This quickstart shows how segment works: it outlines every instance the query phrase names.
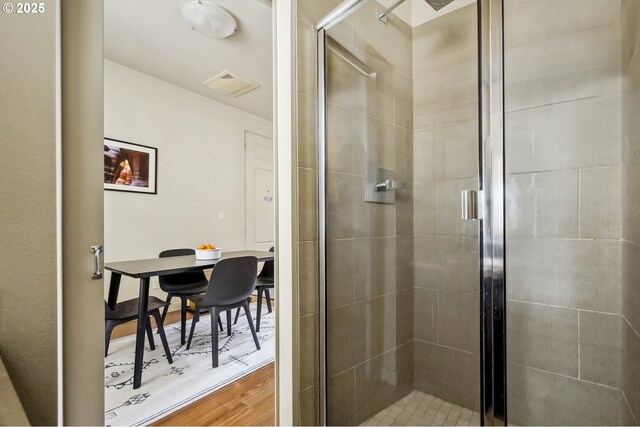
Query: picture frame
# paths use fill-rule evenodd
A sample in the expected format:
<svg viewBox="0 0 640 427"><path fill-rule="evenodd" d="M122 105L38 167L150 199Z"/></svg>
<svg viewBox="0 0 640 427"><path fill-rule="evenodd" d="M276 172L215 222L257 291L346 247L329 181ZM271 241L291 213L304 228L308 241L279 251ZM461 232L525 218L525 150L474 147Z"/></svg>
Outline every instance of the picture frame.
<svg viewBox="0 0 640 427"><path fill-rule="evenodd" d="M157 148L106 137L104 137L104 190L129 192L145 194L157 194Z"/></svg>

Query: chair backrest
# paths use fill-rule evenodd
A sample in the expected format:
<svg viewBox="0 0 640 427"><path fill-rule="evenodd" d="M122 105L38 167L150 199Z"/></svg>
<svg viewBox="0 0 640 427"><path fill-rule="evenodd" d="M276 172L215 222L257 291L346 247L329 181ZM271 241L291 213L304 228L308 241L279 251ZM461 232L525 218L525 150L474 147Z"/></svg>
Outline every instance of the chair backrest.
<svg viewBox="0 0 640 427"><path fill-rule="evenodd" d="M274 262L275 261L271 260L269 261L265 261L263 267L260 272L258 276L259 278L268 279L273 279L274 277ZM269 252L274 252L274 247L270 247Z"/></svg>
<svg viewBox="0 0 640 427"><path fill-rule="evenodd" d="M201 303L204 307L232 305L247 299L255 289L257 269L257 258L250 256L224 259L216 264L213 270L206 293Z"/></svg>
<svg viewBox="0 0 640 427"><path fill-rule="evenodd" d="M159 276L159 284L161 289L166 292L172 291L175 286L182 286L191 284L206 283L206 276L202 270L196 270L176 274ZM195 254L195 249L170 249L160 252L159 258L193 255Z"/></svg>

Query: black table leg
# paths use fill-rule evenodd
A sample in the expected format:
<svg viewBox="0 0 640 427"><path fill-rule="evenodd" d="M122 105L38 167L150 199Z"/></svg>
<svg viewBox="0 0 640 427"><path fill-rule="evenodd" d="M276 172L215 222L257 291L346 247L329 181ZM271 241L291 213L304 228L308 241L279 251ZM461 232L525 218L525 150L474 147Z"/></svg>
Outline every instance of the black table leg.
<svg viewBox="0 0 640 427"><path fill-rule="evenodd" d="M113 310L115 310L121 279L121 274L119 273L111 272L110 284L108 296L108 306Z"/></svg>
<svg viewBox="0 0 640 427"><path fill-rule="evenodd" d="M140 279L138 314L135 355L134 372L134 381L133 388L137 389L141 386L141 382L143 361L145 340L146 324L149 320L147 315L150 279L147 277Z"/></svg>

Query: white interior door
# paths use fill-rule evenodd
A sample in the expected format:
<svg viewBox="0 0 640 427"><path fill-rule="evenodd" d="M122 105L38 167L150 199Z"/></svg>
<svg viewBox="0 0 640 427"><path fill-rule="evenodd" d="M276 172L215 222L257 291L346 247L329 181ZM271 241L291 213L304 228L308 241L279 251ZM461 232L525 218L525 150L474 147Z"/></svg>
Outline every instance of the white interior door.
<svg viewBox="0 0 640 427"><path fill-rule="evenodd" d="M246 249L268 250L274 244L274 211L276 203L274 188L274 171L273 142L272 138L245 131L245 168L246 230Z"/></svg>

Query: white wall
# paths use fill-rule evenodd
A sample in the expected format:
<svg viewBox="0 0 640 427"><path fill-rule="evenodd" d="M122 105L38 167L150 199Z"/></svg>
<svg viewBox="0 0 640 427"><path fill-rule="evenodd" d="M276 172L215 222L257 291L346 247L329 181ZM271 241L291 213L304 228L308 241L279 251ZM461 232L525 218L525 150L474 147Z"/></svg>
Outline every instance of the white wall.
<svg viewBox="0 0 640 427"><path fill-rule="evenodd" d="M105 61L105 136L134 143L156 147L158 151L158 195L105 191L105 262L156 257L163 248L194 247L201 243L211 243L227 250L245 249L244 130L270 137L273 133L272 122L194 93L110 61ZM137 281L123 277L119 300L136 297L138 290ZM225 221L218 221L218 211L225 211ZM162 295L161 291L152 289L152 294Z"/></svg>

